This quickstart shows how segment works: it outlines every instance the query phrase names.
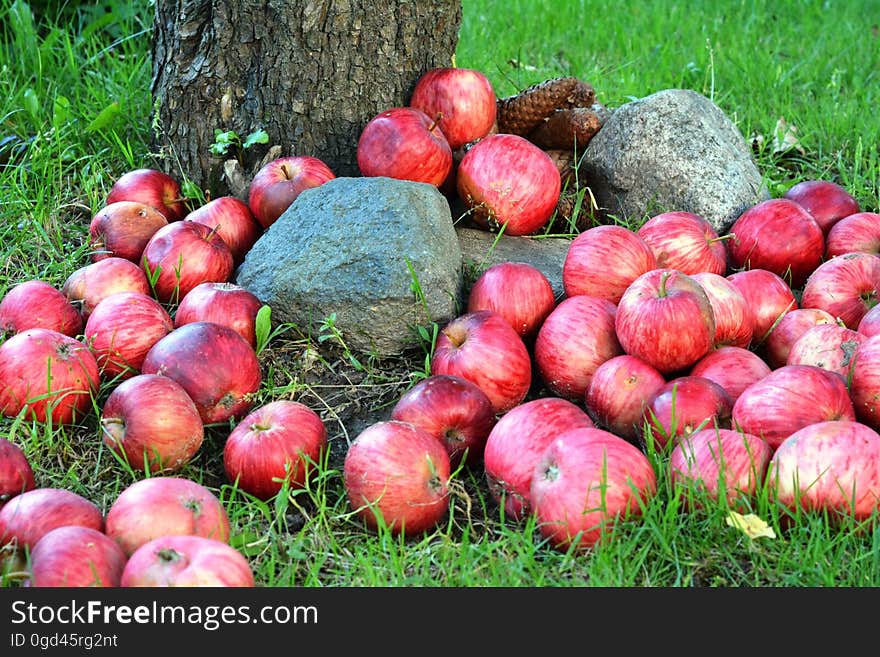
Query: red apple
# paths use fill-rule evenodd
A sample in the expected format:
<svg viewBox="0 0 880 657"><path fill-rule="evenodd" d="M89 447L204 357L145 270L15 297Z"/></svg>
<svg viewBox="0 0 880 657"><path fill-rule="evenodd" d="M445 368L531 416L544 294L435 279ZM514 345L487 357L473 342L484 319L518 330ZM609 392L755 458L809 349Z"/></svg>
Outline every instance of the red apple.
<svg viewBox="0 0 880 657"><path fill-rule="evenodd" d="M562 280L565 293L568 297L583 295L605 298L616 305L629 285L641 275L657 268L656 258L650 247L637 233L622 226L608 224L593 227L577 235L570 243L563 263Z"/></svg>
<svg viewBox="0 0 880 657"><path fill-rule="evenodd" d="M880 255L860 252L854 252L835 257L822 263L808 279L801 295L801 307L822 309L841 321L849 328L856 329L864 315L877 304L880 297Z"/></svg>
<svg viewBox="0 0 880 657"><path fill-rule="evenodd" d="M732 238L727 241L730 266L735 269L764 269L779 275L794 288L799 288L822 261L825 247L823 230L809 213L795 201L777 198L760 202L744 211L735 221L728 231Z"/></svg>
<svg viewBox="0 0 880 657"><path fill-rule="evenodd" d="M13 497L36 487L34 473L28 457L20 447L6 438L0 437L0 508Z"/></svg>
<svg viewBox="0 0 880 657"><path fill-rule="evenodd" d="M715 336L715 321L711 304L705 291L697 281L679 271L671 269L655 269L639 276L625 291L617 307L615 326L618 338L625 353L639 357L665 375L690 367L713 347Z"/></svg>
<svg viewBox="0 0 880 657"><path fill-rule="evenodd" d="M644 413L644 423L648 428L658 451L662 450L694 432L702 429L729 428L733 403L730 396L722 386L711 379L694 375L685 375L673 379L664 384L647 404Z"/></svg>
<svg viewBox="0 0 880 657"><path fill-rule="evenodd" d="M151 347L160 339L173 330L174 324L168 312L154 297L138 292L119 292L106 297L97 304L90 315L84 330L85 342L95 355L101 375L105 380L124 379L139 373L144 358Z"/></svg>
<svg viewBox="0 0 880 657"><path fill-rule="evenodd" d="M154 476L131 483L118 494L108 510L105 519L105 534L118 544L126 557L130 556L142 545L158 537L173 535L196 535L221 541L228 542L230 537L230 522L225 508L218 497L205 486L190 479L173 476Z"/></svg>
<svg viewBox="0 0 880 657"><path fill-rule="evenodd" d="M786 364L792 345L808 329L818 325L835 323L834 317L826 311L816 308L799 308L788 312L780 320L771 331L764 342L763 349L767 363L773 370Z"/></svg>
<svg viewBox="0 0 880 657"><path fill-rule="evenodd" d="M92 501L70 490L51 487L42 487L23 492L7 501L0 510L0 547L12 542L20 552L33 548L46 533L58 527L72 525L87 527L104 532L104 516L100 508Z"/></svg>
<svg viewBox="0 0 880 657"><path fill-rule="evenodd" d="M791 287L778 275L765 269L751 269L730 274L726 278L735 285L743 295L752 311L754 321L751 345L756 347L762 345L769 333L782 318L787 313L798 308L798 302Z"/></svg>
<svg viewBox="0 0 880 657"><path fill-rule="evenodd" d="M263 304L252 292L234 283L226 282L205 282L197 285L182 298L174 314L174 326L178 328L186 324L199 321L206 321L226 325L238 332L252 347L256 348L256 317Z"/></svg>
<svg viewBox="0 0 880 657"><path fill-rule="evenodd" d="M860 211L859 205L853 196L838 184L825 180L807 180L795 184L785 192L784 198L795 201L807 210L822 229L827 236L831 228L841 219Z"/></svg>
<svg viewBox="0 0 880 657"><path fill-rule="evenodd" d="M845 382L838 374L812 365L786 365L773 371L744 390L733 405L731 428L763 438L774 450L790 435L801 428L813 423L831 420L856 420L855 410Z"/></svg>
<svg viewBox="0 0 880 657"><path fill-rule="evenodd" d="M492 265L479 276L469 291L467 312L471 313L483 310L494 311L508 321L525 341L531 341L546 318L555 307L556 300L552 285L545 274L535 266L528 263L507 261Z"/></svg>
<svg viewBox="0 0 880 657"><path fill-rule="evenodd" d="M467 313L451 320L439 331L431 361L431 374L443 374L462 377L476 384L489 398L496 413L504 413L520 403L529 391L532 380L531 357L521 337L503 317L491 311L479 311L474 313Z"/></svg>
<svg viewBox="0 0 880 657"><path fill-rule="evenodd" d="M653 467L645 454L626 440L598 428L579 428L561 434L546 447L534 469L530 487L530 493L539 530L554 548L562 551L573 550L583 552L611 539L615 527L620 521L633 520L641 516L643 507L656 494L657 482Z"/></svg>
<svg viewBox="0 0 880 657"><path fill-rule="evenodd" d="M837 221L828 232L826 239L825 252L825 259L853 252L864 252L876 254L880 254L880 213L868 212L856 212Z"/></svg>
<svg viewBox="0 0 880 657"><path fill-rule="evenodd" d="M143 250L152 235L160 228L169 223L166 215L151 205L134 201L118 201L102 207L93 217L89 226L90 259L94 262L111 257L120 257L139 264Z"/></svg>
<svg viewBox="0 0 880 657"><path fill-rule="evenodd" d="M848 383L855 360L855 355L860 344L866 340L867 336L836 323L827 323L808 328L792 345L787 361L787 365L814 365L840 374Z"/></svg>
<svg viewBox="0 0 880 657"><path fill-rule="evenodd" d="M728 394L734 403L744 390L753 383L765 377L772 371L768 364L756 353L742 347L726 346L711 350L693 366L689 372L690 376L697 376L709 379L720 385Z"/></svg>
<svg viewBox="0 0 880 657"><path fill-rule="evenodd" d="M592 427L594 423L584 410L573 402L558 397L545 397L526 402L514 408L500 418L488 436L484 450L484 470L490 494L494 501L500 505L508 517L515 520L522 519L531 513L530 488L533 470L545 447L560 434L570 429Z"/></svg>
<svg viewBox="0 0 880 657"><path fill-rule="evenodd" d="M449 455L451 467L455 467L464 462L471 464L482 461L486 440L496 421L496 415L490 399L477 385L461 377L436 374L421 380L402 395L392 409L391 419L410 423L430 433L444 445Z"/></svg>
<svg viewBox="0 0 880 657"><path fill-rule="evenodd" d="M880 504L880 434L862 423L850 421L825 421L811 424L791 434L776 450L769 464L767 485L770 497L794 513L798 510L827 514L833 523L847 517L857 521L876 520Z"/></svg>
<svg viewBox="0 0 880 657"><path fill-rule="evenodd" d="M168 222L182 220L188 211L179 182L167 173L147 167L126 172L114 182L106 199L106 205L119 201L136 201L154 207L167 217Z"/></svg>
<svg viewBox="0 0 880 657"><path fill-rule="evenodd" d="M745 297L735 284L723 276L712 272L699 272L691 275L701 286L709 299L715 321L715 335L713 345L716 348L731 346L746 348L751 344L755 321L752 311Z"/></svg>
<svg viewBox="0 0 880 657"><path fill-rule="evenodd" d="M638 357L622 354L609 359L603 363L595 370L585 396L585 407L591 418L599 428L603 428L636 444L642 434L643 414L648 403L666 383L665 377L655 368Z"/></svg>
<svg viewBox="0 0 880 657"><path fill-rule="evenodd" d="M427 431L405 422L390 420L371 424L359 434L351 444L345 457L343 469L344 484L349 503L354 512L371 529L386 528L394 534L414 535L433 528L447 512L449 507L449 492L450 462L445 446Z"/></svg>
<svg viewBox="0 0 880 657"><path fill-rule="evenodd" d="M556 209L561 189L561 178L558 167L547 153L524 137L511 134L491 134L479 140L467 150L458 167L456 177L457 193L471 212L472 219L483 228L502 231L507 235L519 236L532 234L547 225Z"/></svg>
<svg viewBox="0 0 880 657"><path fill-rule="evenodd" d="M852 370L850 382L850 394L854 407L857 420L880 432L880 339L872 336L860 344L856 352L855 364Z"/></svg>
<svg viewBox="0 0 880 657"><path fill-rule="evenodd" d="M874 307L867 311L860 321L857 327L857 331L869 337L880 333L880 305L875 305Z"/></svg>
<svg viewBox="0 0 880 657"><path fill-rule="evenodd" d="M637 230L637 234L647 243L654 253L658 267L676 269L690 275L702 272L709 272L719 275L726 275L728 266L726 249L717 232L709 221L696 213L681 211L669 211L652 216Z"/></svg>
<svg viewBox="0 0 880 657"><path fill-rule="evenodd" d="M153 283L153 294L164 303L177 303L198 284L205 282L227 282L233 272L234 266L232 251L216 230L196 221L182 221L172 223L156 232L145 247L142 257L142 267Z"/></svg>
<svg viewBox="0 0 880 657"><path fill-rule="evenodd" d="M265 230L274 223L304 190L317 187L336 177L327 164L318 158L304 155L292 155L278 158L267 163L259 170L250 183L248 198L248 207L259 225Z"/></svg>
<svg viewBox="0 0 880 657"><path fill-rule="evenodd" d="M409 105L421 110L430 117L439 117L439 126L453 151L489 134L495 122L497 110L497 99L492 84L484 74L476 70L457 67L440 67L430 69L420 76L415 85Z"/></svg>
<svg viewBox="0 0 880 657"><path fill-rule="evenodd" d="M245 256L262 234L263 230L252 213L250 207L242 200L233 196L223 196L211 200L204 205L192 211L185 217L184 221L194 221L203 224L216 231L231 250L234 264L239 265L243 261Z"/></svg>
<svg viewBox="0 0 880 657"><path fill-rule="evenodd" d="M40 423L50 421L54 424L71 424L81 419L91 410L93 398L97 392L100 378L97 361L87 346L78 340L49 329L34 328L18 333L0 344L0 413L13 418L24 410Z"/></svg>
<svg viewBox="0 0 880 657"><path fill-rule="evenodd" d="M243 337L229 327L211 322L193 322L179 327L157 342L147 354L141 368L143 374L161 374L177 381L194 401L200 416L205 424L219 423L244 416L254 405L254 397L263 382L259 361L253 349Z"/></svg>
<svg viewBox="0 0 880 657"><path fill-rule="evenodd" d="M607 360L623 353L615 329L616 306L606 299L584 295L579 295L562 300L543 322L535 340L533 352L535 363L544 385L557 396L579 401L583 400L595 370Z"/></svg>
<svg viewBox="0 0 880 657"><path fill-rule="evenodd" d="M45 533L30 552L27 586L36 588L55 587L118 587L127 558L118 544L106 534L91 527L70 525L58 527Z"/></svg>
<svg viewBox="0 0 880 657"><path fill-rule="evenodd" d="M100 301L114 293L126 291L137 292L148 295L153 295L150 283L143 269L135 263L120 257L109 257L79 268L69 275L60 289L74 305L79 308L83 318L86 321L94 308Z"/></svg>
<svg viewBox="0 0 880 657"><path fill-rule="evenodd" d="M698 496L692 494L698 491L712 501L725 500L730 507L744 509L748 507L742 498L754 498L765 478L772 451L767 443L757 436L725 428L707 428L695 432L679 441L672 449L667 466L670 479L675 487L682 487L686 489L684 500L687 509L702 506Z"/></svg>
<svg viewBox="0 0 880 657"><path fill-rule="evenodd" d="M120 587L208 587L212 588L227 587L255 587L254 575L249 562L243 554L225 542L215 539L192 535L170 535L156 538L142 545L129 558L122 573Z"/></svg>
<svg viewBox="0 0 880 657"><path fill-rule="evenodd" d="M127 462L134 470L153 473L177 471L192 459L200 449L204 438L204 427L197 408L183 387L172 378L144 372L125 380L112 390L104 404L100 420L104 443Z"/></svg>
<svg viewBox="0 0 880 657"><path fill-rule="evenodd" d="M430 116L421 110L413 107L395 107L379 113L369 120L360 134L356 149L357 163L362 175L369 177L382 176L396 179L427 183L439 187L446 179L452 168L452 150L439 125L438 116Z"/></svg>
<svg viewBox="0 0 880 657"><path fill-rule="evenodd" d="M262 500L266 500L276 495L285 483L292 491L305 488L310 472L320 464L322 456L328 445L327 430L319 415L305 404L291 400L279 399L254 409L234 427L227 437L223 450L225 478L242 490Z"/></svg>
<svg viewBox="0 0 880 657"><path fill-rule="evenodd" d="M32 328L41 328L50 329L71 337L77 337L83 329L83 318L79 311L59 289L42 280L32 279L17 284L7 291L0 302L0 337L5 333L11 335Z"/></svg>

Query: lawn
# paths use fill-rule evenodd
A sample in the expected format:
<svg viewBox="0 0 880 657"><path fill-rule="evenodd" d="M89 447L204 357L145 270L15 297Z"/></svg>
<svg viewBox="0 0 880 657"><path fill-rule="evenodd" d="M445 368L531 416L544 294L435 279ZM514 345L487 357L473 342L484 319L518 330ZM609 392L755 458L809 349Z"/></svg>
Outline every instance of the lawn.
<svg viewBox="0 0 880 657"><path fill-rule="evenodd" d="M323 415L333 445L308 487L261 503L223 479L222 450L229 426L210 427L200 454L178 474L209 486L225 504L233 527L232 544L249 558L259 586L396 586L859 587L880 585L880 532L850 523L839 525L822 516L801 514L789 525L765 492L750 500L751 510L773 530L772 536L752 538L729 523L729 509L719 503L687 511L682 492L669 484L660 453L649 453L658 475L658 491L639 520L620 524L611 541L586 554L559 552L542 540L533 519L512 522L491 500L479 468L456 472L449 517L434 530L410 539L365 529L349 508L343 489L339 458L353 437L338 415L354 404L369 404L380 410L426 374L423 354L395 362L352 362L331 332L317 345L290 327L282 327L259 354L265 374L260 401L287 397L304 402ZM833 1L580 2L465 0L456 64L486 72L500 97L555 76L574 75L593 84L602 103L612 108L665 88L689 88L710 97L732 119L753 146L756 162L773 197L805 179L827 179L843 185L865 209L877 212L880 171L880 41L875 0ZM151 113L149 48L153 4L107 1L56 17L52 13L34 18L23 1L0 0L0 296L18 282L36 278L60 286L75 269L88 263L87 227L115 179L127 170L152 164L148 145ZM47 426L21 417L0 419L0 435L22 446L34 466L38 486L68 488L107 508L123 488L144 475L124 466L103 446L97 420L107 387L95 399L95 413L73 426ZM19 586L15 571L0 574L3 586Z"/></svg>

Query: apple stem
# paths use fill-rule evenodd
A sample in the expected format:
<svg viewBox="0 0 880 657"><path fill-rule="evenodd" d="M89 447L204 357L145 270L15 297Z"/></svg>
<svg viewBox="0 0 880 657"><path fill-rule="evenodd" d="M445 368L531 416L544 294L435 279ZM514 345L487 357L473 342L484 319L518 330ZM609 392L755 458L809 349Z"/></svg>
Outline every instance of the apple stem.
<svg viewBox="0 0 880 657"><path fill-rule="evenodd" d="M428 129L429 132L433 132L435 128L436 128L443 117L443 116L442 112L438 112L436 116L431 124Z"/></svg>
<svg viewBox="0 0 880 657"><path fill-rule="evenodd" d="M658 296L661 298L668 296L666 288L666 284L667 280L671 274L671 272L664 272L661 277L660 284L658 292Z"/></svg>
<svg viewBox="0 0 880 657"><path fill-rule="evenodd" d="M212 240L215 236L219 235L220 224L219 223L211 228L210 231L206 236L206 241Z"/></svg>
<svg viewBox="0 0 880 657"><path fill-rule="evenodd" d="M171 548L165 548L158 551L157 555L162 562L172 563L181 560L181 554L175 550Z"/></svg>
<svg viewBox="0 0 880 657"><path fill-rule="evenodd" d="M726 234L722 235L709 239L708 242L710 244L717 242L722 242L731 239L735 238L735 234L731 233Z"/></svg>

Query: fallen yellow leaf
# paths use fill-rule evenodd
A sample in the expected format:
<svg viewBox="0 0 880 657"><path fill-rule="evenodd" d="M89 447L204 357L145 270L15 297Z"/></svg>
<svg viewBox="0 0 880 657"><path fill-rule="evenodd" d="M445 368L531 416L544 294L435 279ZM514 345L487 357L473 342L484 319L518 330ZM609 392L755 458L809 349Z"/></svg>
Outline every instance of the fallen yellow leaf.
<svg viewBox="0 0 880 657"><path fill-rule="evenodd" d="M775 531L763 520L754 514L748 514L744 515L731 510L726 519L727 525L739 529L751 539L762 537L773 539L776 538Z"/></svg>

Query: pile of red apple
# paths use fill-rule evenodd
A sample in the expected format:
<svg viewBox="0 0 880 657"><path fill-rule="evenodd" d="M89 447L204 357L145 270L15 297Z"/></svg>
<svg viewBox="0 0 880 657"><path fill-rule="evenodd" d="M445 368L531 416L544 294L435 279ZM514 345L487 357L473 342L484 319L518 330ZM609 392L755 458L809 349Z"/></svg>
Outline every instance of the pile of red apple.
<svg viewBox="0 0 880 657"><path fill-rule="evenodd" d="M718 235L709 222L694 213L670 211L652 217L636 230L613 224L589 229L572 240L563 264L564 298L557 300L544 273L528 263L503 262L486 269L471 288L466 312L445 325L439 333L428 376L400 399L388 421L375 424L356 438L345 462L345 477L351 503L372 526L383 523L400 532L420 532L439 523L449 510L449 473L461 466L481 468L491 494L509 518L519 519L535 514L541 534L557 549L586 549L611 536L616 520L638 517L657 490L657 467L662 467L689 507L698 491L746 510L762 488L792 517L798 508L826 512L834 519L868 520L880 510L880 311L880 214L862 211L844 188L827 181L809 181L793 186L783 198L764 201L746 210L725 235Z"/></svg>
<svg viewBox="0 0 880 657"><path fill-rule="evenodd" d="M329 180L324 164L309 158L285 158L270 164L252 186L249 204L233 197L220 197L188 212L177 180L155 169L135 169L115 181L103 207L93 217L89 229L92 262L71 273L59 289L42 280L26 280L9 289L0 302L0 414L62 427L83 421L100 403L98 423L104 443L129 472L152 475L122 493L105 516L96 503L65 489L37 487L33 471L21 448L4 438L0 446L0 546L15 559L26 560L25 581L30 586L254 585L248 561L228 544L229 526L221 504L210 491L175 475L200 452L207 427L228 428L223 457L225 478L246 494L266 500L286 486L300 487L326 447L327 431L316 411L288 398L255 405L263 377L257 353L257 316L263 305L252 293L230 281L233 269L274 217L303 189Z"/></svg>
<svg viewBox="0 0 880 657"><path fill-rule="evenodd" d="M548 224L556 211L562 185L562 178L557 164L547 152L523 136L497 132L498 99L491 83L483 73L468 68L448 67L429 70L417 80L408 105L390 108L376 115L364 127L357 144L357 163L363 176L381 176L435 185L449 197L457 195L467 206L471 217L477 225L513 236L532 234Z"/></svg>
<svg viewBox="0 0 880 657"><path fill-rule="evenodd" d="M880 214L863 211L842 187L820 179L794 185L785 196L749 207L723 236L703 218L689 212L665 211L633 230L615 224L593 227L572 239L563 266L564 298L558 299L544 273L528 263L504 262L485 270L471 288L466 312L441 328L432 354L430 374L401 397L387 420L370 426L354 439L344 461L344 488L351 506L367 526L410 534L431 529L448 513L453 480L460 467L482 468L490 494L510 519L533 516L552 547L586 549L610 536L618 518L636 518L657 492L658 464L682 490L700 489L742 506L764 485L785 508L819 509L864 520L880 505L880 346ZM201 450L207 426L229 428L222 459L228 483L262 501L304 483L327 449L327 431L317 412L289 398L256 405L262 382L256 330L261 301L230 280L237 263L302 191L333 179L333 173L317 158L290 156L271 162L254 177L247 202L220 196L192 210L173 177L152 169L137 169L118 179L89 227L92 262L71 274L60 289L36 279L10 288L0 303L0 414L57 426L79 423L97 408L103 441L122 467L151 475L122 492L105 515L96 503L67 490L40 487L22 450L8 440L0 441L0 546L26 560L28 585L254 585L248 562L229 545L229 522L212 493L175 474ZM493 133L496 98L484 75L465 69L438 69L418 82L410 107L388 109L366 124L357 148L363 175L383 175L454 188L486 226L515 236L532 233L550 221L559 193L559 172L549 155L522 137Z"/></svg>

